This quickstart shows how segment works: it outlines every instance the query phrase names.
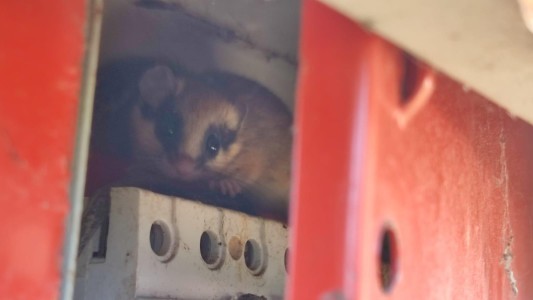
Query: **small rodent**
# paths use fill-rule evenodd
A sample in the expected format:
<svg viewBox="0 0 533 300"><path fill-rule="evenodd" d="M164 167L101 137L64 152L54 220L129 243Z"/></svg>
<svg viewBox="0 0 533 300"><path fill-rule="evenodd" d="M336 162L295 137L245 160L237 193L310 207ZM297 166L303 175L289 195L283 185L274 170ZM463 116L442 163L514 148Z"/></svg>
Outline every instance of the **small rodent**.
<svg viewBox="0 0 533 300"><path fill-rule="evenodd" d="M196 76L177 76L168 66L158 65L146 71L139 82L140 102L133 108L131 123L133 133L136 157L160 157L153 161L157 169L168 179L203 186L238 201L251 201L250 205L261 215L271 216L280 219L286 219L290 181L290 158L292 142L291 132L292 116L281 100L265 88L254 82L231 74L216 72L207 73Z"/></svg>
<svg viewBox="0 0 533 300"><path fill-rule="evenodd" d="M289 196L292 116L281 100L265 88L250 80L231 74L216 72L194 74L170 64L159 64L149 60L124 60L102 66L98 72L86 189L88 200L83 212L79 254L109 214L109 189L118 186L133 186L168 195L183 197L286 222Z"/></svg>

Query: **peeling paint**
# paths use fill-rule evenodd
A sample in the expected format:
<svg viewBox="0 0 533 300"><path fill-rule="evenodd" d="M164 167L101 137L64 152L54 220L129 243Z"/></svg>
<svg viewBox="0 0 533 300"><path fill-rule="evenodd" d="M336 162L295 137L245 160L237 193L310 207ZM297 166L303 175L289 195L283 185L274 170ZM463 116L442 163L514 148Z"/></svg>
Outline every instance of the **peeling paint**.
<svg viewBox="0 0 533 300"><path fill-rule="evenodd" d="M502 263L504 267L505 272L507 276L512 289L513 294L516 296L518 293L517 281L513 272L512 267L513 255L511 249L513 237L511 236L505 247L502 259Z"/></svg>
<svg viewBox="0 0 533 300"><path fill-rule="evenodd" d="M512 263L513 259L512 248L513 234L510 221L509 204L509 182L506 152L506 141L503 122L500 124L501 128L499 137L500 151L500 168L501 166L499 184L502 189L502 197L505 202L503 219L504 221L502 234L504 242L504 249L501 263L503 264L505 272L513 293L516 297L518 293L518 284L512 268Z"/></svg>

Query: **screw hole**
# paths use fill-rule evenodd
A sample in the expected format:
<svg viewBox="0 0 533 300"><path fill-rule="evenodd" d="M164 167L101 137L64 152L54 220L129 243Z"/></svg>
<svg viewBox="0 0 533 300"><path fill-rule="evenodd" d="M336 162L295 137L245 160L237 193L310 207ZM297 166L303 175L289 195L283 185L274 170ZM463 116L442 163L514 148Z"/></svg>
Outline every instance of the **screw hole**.
<svg viewBox="0 0 533 300"><path fill-rule="evenodd" d="M228 251L230 255L234 260L238 260L242 255L243 247L242 242L239 237L233 236L230 240L228 246Z"/></svg>
<svg viewBox="0 0 533 300"><path fill-rule="evenodd" d="M221 262L222 244L219 240L216 234L210 231L204 231L201 236L200 241L200 252L201 256L205 263L209 265L211 268L215 268L219 266L218 262Z"/></svg>
<svg viewBox="0 0 533 300"><path fill-rule="evenodd" d="M151 225L149 237L150 243L151 248L154 253L159 256L163 256L167 255L170 249L171 241L170 230L169 232L168 226L164 223L160 221L156 221Z"/></svg>
<svg viewBox="0 0 533 300"><path fill-rule="evenodd" d="M259 244L254 240L249 240L245 243L244 252L244 260L247 267L254 275L258 275L261 273L263 266L263 255L262 250Z"/></svg>
<svg viewBox="0 0 533 300"><path fill-rule="evenodd" d="M289 249L287 249L285 250L284 259L284 264L286 273L288 274L288 265L289 261L288 263L289 255Z"/></svg>
<svg viewBox="0 0 533 300"><path fill-rule="evenodd" d="M414 95L419 88L422 80L421 76L420 64L414 57L404 51L402 54L402 65L403 73L401 78L400 91L400 104L403 106L407 105L410 100L414 97Z"/></svg>
<svg viewBox="0 0 533 300"><path fill-rule="evenodd" d="M379 276L382 288L384 292L390 292L396 277L397 271L397 247L395 234L393 232L390 228L386 228L382 234L381 243L381 247L379 261Z"/></svg>

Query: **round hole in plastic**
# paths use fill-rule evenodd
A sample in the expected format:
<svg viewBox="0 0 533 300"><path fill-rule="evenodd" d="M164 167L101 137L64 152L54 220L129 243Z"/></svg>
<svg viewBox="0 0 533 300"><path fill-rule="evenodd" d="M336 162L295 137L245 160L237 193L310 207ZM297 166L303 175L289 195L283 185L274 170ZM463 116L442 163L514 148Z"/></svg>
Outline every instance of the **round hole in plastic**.
<svg viewBox="0 0 533 300"><path fill-rule="evenodd" d="M288 263L289 255L289 249L286 249L284 255L284 262L285 270L288 274L288 265L289 261Z"/></svg>
<svg viewBox="0 0 533 300"><path fill-rule="evenodd" d="M250 239L245 243L244 252L244 260L247 267L254 275L259 275L263 270L265 266L264 265L263 251L261 247L257 241Z"/></svg>
<svg viewBox="0 0 533 300"><path fill-rule="evenodd" d="M150 230L149 239L151 248L154 253L159 256L166 256L170 250L171 240L171 236L167 225L163 222L159 221L155 221L151 226Z"/></svg>
<svg viewBox="0 0 533 300"><path fill-rule="evenodd" d="M222 260L222 251L223 247L222 243L219 239L216 234L208 230L203 232L200 238L200 253L202 258L207 265L211 268L215 268L219 266Z"/></svg>

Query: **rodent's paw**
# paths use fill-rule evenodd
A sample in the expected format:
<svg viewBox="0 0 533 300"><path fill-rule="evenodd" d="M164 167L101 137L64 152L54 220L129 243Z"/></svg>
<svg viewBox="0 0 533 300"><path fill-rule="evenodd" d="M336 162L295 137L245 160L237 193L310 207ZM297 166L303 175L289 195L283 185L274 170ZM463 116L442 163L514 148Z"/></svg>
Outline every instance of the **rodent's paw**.
<svg viewBox="0 0 533 300"><path fill-rule="evenodd" d="M227 196L234 197L239 194L242 190L241 186L236 180L228 179L223 179L219 180L213 180L209 182L209 187L212 189L217 190L222 194Z"/></svg>

